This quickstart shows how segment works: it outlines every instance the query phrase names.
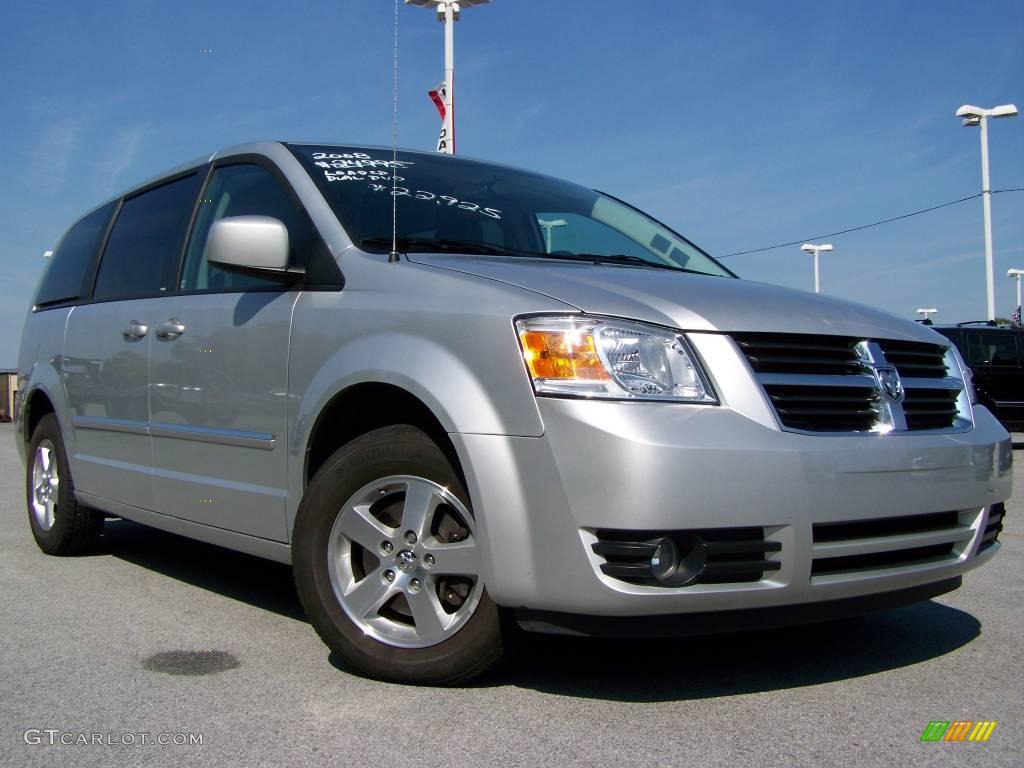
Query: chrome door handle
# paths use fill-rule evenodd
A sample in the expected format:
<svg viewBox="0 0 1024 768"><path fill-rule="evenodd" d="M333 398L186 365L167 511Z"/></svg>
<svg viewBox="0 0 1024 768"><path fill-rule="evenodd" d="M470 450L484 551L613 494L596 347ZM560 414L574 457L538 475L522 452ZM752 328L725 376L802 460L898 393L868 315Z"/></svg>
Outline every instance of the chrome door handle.
<svg viewBox="0 0 1024 768"><path fill-rule="evenodd" d="M128 328L122 331L122 335L128 339L134 340L142 338L147 334L149 329L147 325L137 322L139 321L132 320Z"/></svg>
<svg viewBox="0 0 1024 768"><path fill-rule="evenodd" d="M172 318L167 321L158 327L156 334L159 338L170 339L175 339L184 333L186 329L185 325L175 318Z"/></svg>

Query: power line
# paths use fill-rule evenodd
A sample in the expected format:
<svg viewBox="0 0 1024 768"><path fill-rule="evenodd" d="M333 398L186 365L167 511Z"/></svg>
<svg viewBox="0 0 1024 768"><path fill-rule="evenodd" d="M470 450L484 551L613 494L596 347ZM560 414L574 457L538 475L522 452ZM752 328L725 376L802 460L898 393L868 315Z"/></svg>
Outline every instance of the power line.
<svg viewBox="0 0 1024 768"><path fill-rule="evenodd" d="M871 228L916 216L963 203L982 196L982 192L927 208L863 225L835 232L807 237L784 243L727 254L716 258L722 259L737 256L763 252L828 238ZM992 190L992 194L1015 192L1023 192L1024 188L1010 188L1012 189Z"/></svg>

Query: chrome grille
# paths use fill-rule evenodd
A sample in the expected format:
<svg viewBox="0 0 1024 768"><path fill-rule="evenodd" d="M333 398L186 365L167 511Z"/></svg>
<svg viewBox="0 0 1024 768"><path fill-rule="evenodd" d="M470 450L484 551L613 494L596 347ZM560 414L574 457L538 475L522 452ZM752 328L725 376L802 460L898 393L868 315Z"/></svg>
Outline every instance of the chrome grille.
<svg viewBox="0 0 1024 768"><path fill-rule="evenodd" d="M876 387L808 386L781 384L766 384L764 388L783 423L794 428L815 431L869 431L878 419L877 401L881 398Z"/></svg>
<svg viewBox="0 0 1024 768"><path fill-rule="evenodd" d="M862 368L856 352L857 339L830 336L750 334L732 337L740 346L755 372L791 374L802 373L821 375L842 375L859 373Z"/></svg>
<svg viewBox="0 0 1024 768"><path fill-rule="evenodd" d="M947 374L947 367L945 361L945 347L924 343L887 340L878 341L888 363L896 367L903 378L944 378Z"/></svg>
<svg viewBox="0 0 1024 768"><path fill-rule="evenodd" d="M770 401L783 428L794 431L824 433L950 430L967 428L971 423L970 408L957 366L947 362L947 348L941 344L822 335L749 333L732 335ZM897 370L903 393L886 393L881 377L887 369Z"/></svg>
<svg viewBox="0 0 1024 768"><path fill-rule="evenodd" d="M907 389L903 407L908 429L918 430L950 428L956 421L958 414L957 402L959 391L949 390Z"/></svg>

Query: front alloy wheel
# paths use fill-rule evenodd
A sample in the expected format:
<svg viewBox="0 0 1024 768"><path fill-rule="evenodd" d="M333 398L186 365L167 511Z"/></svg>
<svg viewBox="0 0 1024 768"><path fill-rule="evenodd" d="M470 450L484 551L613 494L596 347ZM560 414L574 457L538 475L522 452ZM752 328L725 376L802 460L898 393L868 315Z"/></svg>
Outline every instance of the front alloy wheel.
<svg viewBox="0 0 1024 768"><path fill-rule="evenodd" d="M352 670L379 679L413 684L452 685L464 683L496 664L504 650L499 610L488 596L483 579L484 566L477 525L463 483L442 449L421 430L407 424L376 429L346 444L323 463L307 487L294 522L292 556L297 591L312 625L337 658Z"/></svg>
<svg viewBox="0 0 1024 768"><path fill-rule="evenodd" d="M471 514L454 494L432 480L408 475L386 477L361 487L343 506L330 532L327 561L334 593L347 615L364 633L388 645L403 648L423 648L442 643L461 629L471 618L482 596L479 553Z"/></svg>

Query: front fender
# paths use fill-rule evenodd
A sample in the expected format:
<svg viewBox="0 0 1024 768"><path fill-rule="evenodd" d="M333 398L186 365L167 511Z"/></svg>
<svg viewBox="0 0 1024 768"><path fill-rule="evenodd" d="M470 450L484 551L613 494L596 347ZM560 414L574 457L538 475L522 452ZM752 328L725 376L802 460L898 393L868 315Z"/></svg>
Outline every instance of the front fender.
<svg viewBox="0 0 1024 768"><path fill-rule="evenodd" d="M517 314L573 311L572 307L549 297L491 280L403 261L391 263L380 257L349 249L340 260L346 276L346 288L338 292L304 292L294 306L290 340L288 386L289 526L293 520L304 490L304 454L319 415L337 394L357 384L380 383L400 388L424 403L448 433L527 436L543 435L543 425L512 321Z"/></svg>
<svg viewBox="0 0 1024 768"><path fill-rule="evenodd" d="M512 350L510 381L498 382L494 365L472 365L435 341L411 333L383 332L352 337L340 346L305 381L299 373L303 366L291 367L289 410L289 527L294 519L304 488L304 454L319 416L336 396L353 386L366 383L388 384L400 388L420 400L436 417L446 432L454 433L537 436L544 432L535 398L516 348Z"/></svg>
<svg viewBox="0 0 1024 768"><path fill-rule="evenodd" d="M503 417L481 378L462 360L443 347L427 339L410 334L382 333L356 338L338 348L309 381L298 404L293 436L289 443L294 453L301 451L308 441L315 418L337 394L355 385L369 382L388 384L401 388L421 400L439 420L446 431L492 434L508 434L510 429L523 428L522 420ZM539 413L535 424L526 425L529 432L540 434Z"/></svg>

